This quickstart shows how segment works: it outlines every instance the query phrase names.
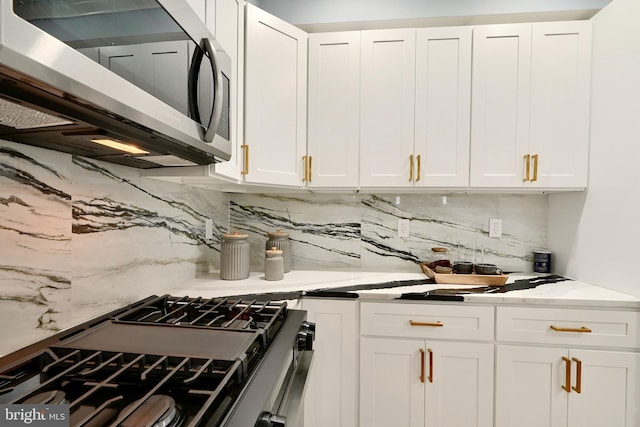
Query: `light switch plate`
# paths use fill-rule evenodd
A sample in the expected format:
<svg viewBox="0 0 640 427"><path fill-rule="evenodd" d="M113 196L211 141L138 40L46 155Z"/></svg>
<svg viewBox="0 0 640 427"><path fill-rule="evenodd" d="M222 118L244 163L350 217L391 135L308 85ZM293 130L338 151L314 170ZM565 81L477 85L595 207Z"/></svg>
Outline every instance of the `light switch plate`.
<svg viewBox="0 0 640 427"><path fill-rule="evenodd" d="M409 223L410 223L409 219L398 219L398 237L402 238L406 238L410 237L409 227Z"/></svg>

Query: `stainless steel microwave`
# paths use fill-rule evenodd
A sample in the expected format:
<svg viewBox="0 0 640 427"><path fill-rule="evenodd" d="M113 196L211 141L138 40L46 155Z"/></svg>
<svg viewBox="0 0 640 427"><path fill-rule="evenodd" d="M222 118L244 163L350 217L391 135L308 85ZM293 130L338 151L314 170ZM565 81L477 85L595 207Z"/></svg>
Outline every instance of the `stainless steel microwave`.
<svg viewBox="0 0 640 427"><path fill-rule="evenodd" d="M0 0L0 138L139 168L203 165L230 159L231 150L231 124L230 109L231 59L216 41L203 22L184 0Z"/></svg>

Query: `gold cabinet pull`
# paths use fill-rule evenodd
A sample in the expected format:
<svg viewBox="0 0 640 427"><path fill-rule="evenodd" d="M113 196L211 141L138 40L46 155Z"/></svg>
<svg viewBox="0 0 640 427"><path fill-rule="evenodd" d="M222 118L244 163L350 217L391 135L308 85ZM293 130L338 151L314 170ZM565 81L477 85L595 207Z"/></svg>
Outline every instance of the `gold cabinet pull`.
<svg viewBox="0 0 640 427"><path fill-rule="evenodd" d="M303 169L304 167L302 181L305 182L307 181L308 173L308 155L307 157L306 155L302 157L303 163Z"/></svg>
<svg viewBox="0 0 640 427"><path fill-rule="evenodd" d="M551 329L557 332L562 332L583 333L591 333L592 331L591 329L583 326L579 328L568 328L558 327L554 325L550 325L550 329Z"/></svg>
<svg viewBox="0 0 640 427"><path fill-rule="evenodd" d="M421 326L436 327L440 327L444 326L442 322L438 321L439 322L422 322L411 320L409 322L411 326Z"/></svg>
<svg viewBox="0 0 640 427"><path fill-rule="evenodd" d="M423 349L421 348L420 347L421 361L421 368L420 379L421 383L424 383L425 377L425 353Z"/></svg>
<svg viewBox="0 0 640 427"><path fill-rule="evenodd" d="M412 182L413 180L414 168L414 164L413 155L411 155L409 156L410 160L410 168L409 181Z"/></svg>
<svg viewBox="0 0 640 427"><path fill-rule="evenodd" d="M433 383L433 352L431 348L427 349L427 350L429 354L429 372L428 381L431 383Z"/></svg>
<svg viewBox="0 0 640 427"><path fill-rule="evenodd" d="M576 383L575 387L572 387L573 390L580 394L581 392L581 388L582 364L581 360L578 359L574 357L572 359L576 364Z"/></svg>
<svg viewBox="0 0 640 427"><path fill-rule="evenodd" d="M571 392L571 360L566 357L563 356L562 359L565 363L566 364L565 381L565 385L562 386L562 389L569 393Z"/></svg>
<svg viewBox="0 0 640 427"><path fill-rule="evenodd" d="M246 175L250 172L248 172L249 166L249 146L245 144L241 145L241 147L244 153L244 166L242 171L241 172L242 175Z"/></svg>
<svg viewBox="0 0 640 427"><path fill-rule="evenodd" d="M527 153L524 157L525 167L525 177L523 181L527 182L528 181L530 180L530 157L532 157L528 154Z"/></svg>
<svg viewBox="0 0 640 427"><path fill-rule="evenodd" d="M415 181L418 182L421 180L421 155L417 155L417 176Z"/></svg>
<svg viewBox="0 0 640 427"><path fill-rule="evenodd" d="M309 156L308 159L308 181L311 182L312 180L312 156Z"/></svg>
<svg viewBox="0 0 640 427"><path fill-rule="evenodd" d="M534 154L532 157L534 165L533 168L533 176L531 180L533 182L537 181L538 165L538 154Z"/></svg>

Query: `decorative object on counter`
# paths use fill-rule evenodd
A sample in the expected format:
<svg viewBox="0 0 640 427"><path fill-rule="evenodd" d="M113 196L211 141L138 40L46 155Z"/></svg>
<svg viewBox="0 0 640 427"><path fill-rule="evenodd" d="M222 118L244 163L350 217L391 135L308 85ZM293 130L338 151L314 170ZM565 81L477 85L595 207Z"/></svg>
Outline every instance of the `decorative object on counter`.
<svg viewBox="0 0 640 427"><path fill-rule="evenodd" d="M265 251L266 255L265 262L265 279L271 281L283 280L284 274L284 266L283 251L274 246L274 247Z"/></svg>
<svg viewBox="0 0 640 427"><path fill-rule="evenodd" d="M475 273L479 275L498 275L502 274L502 270L497 267L498 266L494 264L482 263L478 263L480 264L475 264Z"/></svg>
<svg viewBox="0 0 640 427"><path fill-rule="evenodd" d="M448 269L451 274L451 261L450 261L447 248L439 247L431 247L432 253L432 260L428 265L432 270L436 271L437 267L444 267ZM446 271L441 270L442 273L446 273Z"/></svg>
<svg viewBox="0 0 640 427"><path fill-rule="evenodd" d="M457 274L472 274L473 270L473 263L468 261L455 261L453 265L453 272Z"/></svg>
<svg viewBox="0 0 640 427"><path fill-rule="evenodd" d="M541 273L551 273L551 252L544 250L534 251L533 255L534 257L534 272Z"/></svg>
<svg viewBox="0 0 640 427"><path fill-rule="evenodd" d="M266 244L266 251L274 247L282 251L282 255L284 260L284 273L291 272L291 244L289 238L289 233L282 231L278 230L274 232L268 232L267 235L269 238Z"/></svg>
<svg viewBox="0 0 640 427"><path fill-rule="evenodd" d="M221 249L220 276L224 280L239 280L248 278L250 274L250 247L247 234L240 234L235 230L230 234L224 234Z"/></svg>
<svg viewBox="0 0 640 427"><path fill-rule="evenodd" d="M430 279L434 279L437 284L452 284L471 285L504 286L509 277L508 275L500 274L483 275L479 274L444 274L438 273L429 267L429 264L425 263L421 263L420 266L424 274L426 274Z"/></svg>

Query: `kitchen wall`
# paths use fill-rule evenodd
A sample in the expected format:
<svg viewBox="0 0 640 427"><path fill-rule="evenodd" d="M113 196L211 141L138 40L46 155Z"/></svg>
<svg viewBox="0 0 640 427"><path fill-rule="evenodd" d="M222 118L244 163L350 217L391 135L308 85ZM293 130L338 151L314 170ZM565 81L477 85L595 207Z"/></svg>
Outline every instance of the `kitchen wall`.
<svg viewBox="0 0 640 427"><path fill-rule="evenodd" d="M228 198L224 193L140 178L137 170L0 140L0 291L0 354L23 346L87 318L152 294L168 292L174 284L193 278L198 270L208 270L211 263L217 265L220 234L225 231L228 221ZM204 240L204 218L212 218L214 223L214 238L210 243Z"/></svg>
<svg viewBox="0 0 640 427"><path fill-rule="evenodd" d="M290 232L293 256L292 263L294 269L358 269L368 271L381 271L420 272L419 262L432 259L431 248L444 246L450 249L452 259L475 248L476 261L493 262L510 271L532 271L532 250L546 247L547 240L547 195L489 195L451 194L446 196L434 194L236 194L230 195L230 225L240 232L249 234L252 247L252 265L255 270L262 270L267 231L285 230ZM488 237L488 218L499 218L503 220L503 237L499 239ZM410 238L397 238L398 218L410 219Z"/></svg>
<svg viewBox="0 0 640 427"><path fill-rule="evenodd" d="M583 194L562 194L549 196L549 245L555 254L558 269L573 277L640 297L640 284L631 267L638 264L640 236L640 192L637 187L640 180L640 83L640 2L636 0L615 0L593 17L593 51L589 183L588 191Z"/></svg>

